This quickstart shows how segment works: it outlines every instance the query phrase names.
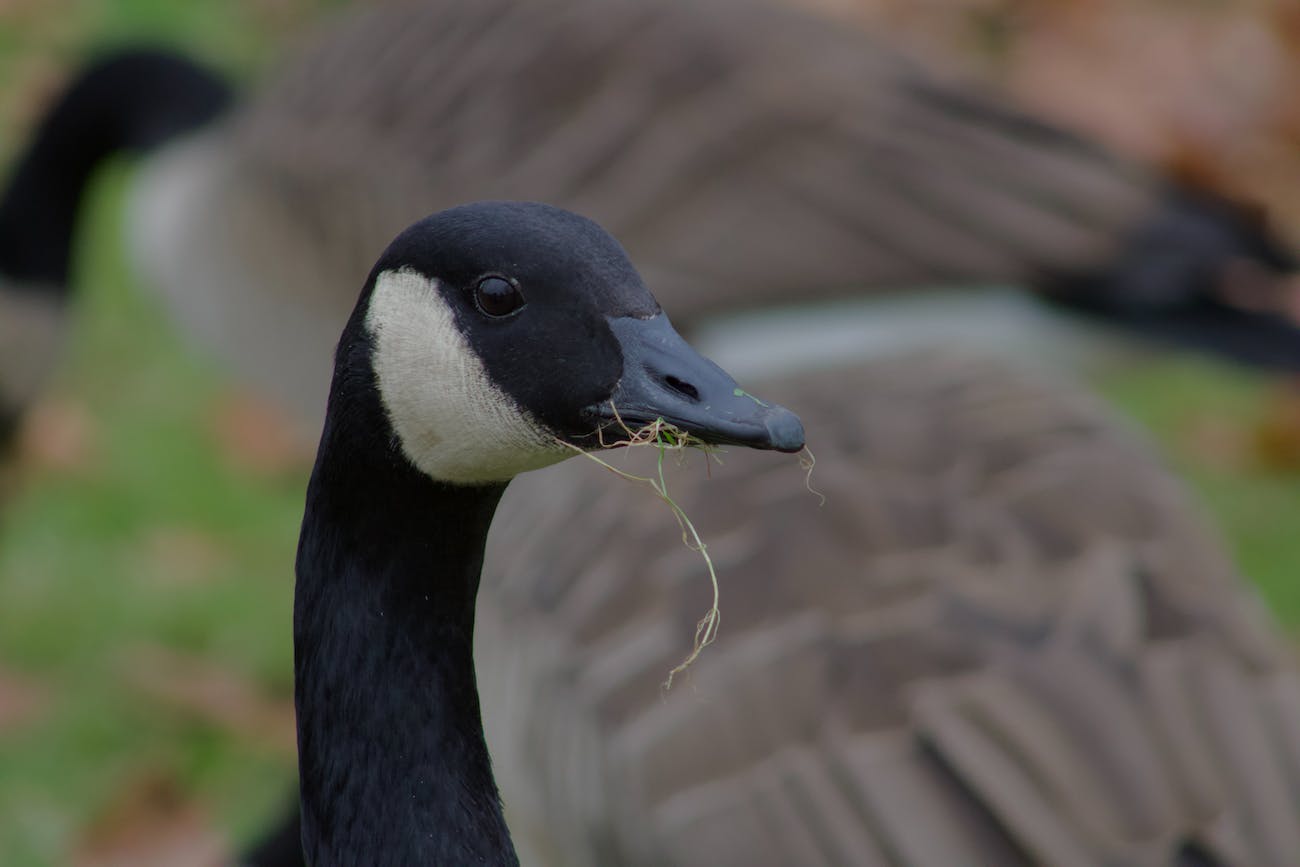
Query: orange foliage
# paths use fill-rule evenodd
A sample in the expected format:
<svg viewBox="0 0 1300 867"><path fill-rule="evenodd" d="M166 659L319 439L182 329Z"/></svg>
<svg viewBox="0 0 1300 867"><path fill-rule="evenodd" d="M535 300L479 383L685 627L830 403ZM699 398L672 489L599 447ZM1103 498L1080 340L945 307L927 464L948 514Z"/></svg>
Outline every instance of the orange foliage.
<svg viewBox="0 0 1300 867"><path fill-rule="evenodd" d="M853 20L890 42L904 47L949 73L999 88L1036 113L1096 138L1124 153L1156 163L1192 183L1262 207L1295 240L1300 242L1300 23L1300 4L1296 0L1178 3L1149 0L789 0L795 4Z"/></svg>

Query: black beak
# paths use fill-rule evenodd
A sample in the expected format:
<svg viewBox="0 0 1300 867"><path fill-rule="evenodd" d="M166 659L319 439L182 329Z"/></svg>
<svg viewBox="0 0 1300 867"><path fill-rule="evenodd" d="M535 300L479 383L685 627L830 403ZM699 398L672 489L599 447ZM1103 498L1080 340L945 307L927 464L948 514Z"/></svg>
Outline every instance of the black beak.
<svg viewBox="0 0 1300 867"><path fill-rule="evenodd" d="M795 453L804 447L804 430L799 418L787 409L764 401L742 390L725 371L693 350L673 328L662 312L646 320L629 317L610 318L609 324L622 349L625 369L609 403L588 409L599 419L603 429L621 423L633 430L661 418L710 444L730 444Z"/></svg>

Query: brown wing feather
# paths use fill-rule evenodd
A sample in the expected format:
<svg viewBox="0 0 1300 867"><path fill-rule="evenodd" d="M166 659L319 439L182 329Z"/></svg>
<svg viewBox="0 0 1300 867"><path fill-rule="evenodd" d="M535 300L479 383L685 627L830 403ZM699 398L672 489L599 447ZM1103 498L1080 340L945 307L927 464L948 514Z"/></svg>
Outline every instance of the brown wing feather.
<svg viewBox="0 0 1300 867"><path fill-rule="evenodd" d="M1300 851L1299 681L1272 628L1188 498L1135 436L1072 386L978 358L916 353L763 387L803 414L818 461L814 481L829 499L820 509L794 464L766 455L728 454L707 481L699 466L670 473L670 490L706 536L722 581L722 635L667 697L659 684L690 646L695 621L708 606L709 585L698 555L682 548L666 508L579 460L516 482L495 527L481 605L510 625L510 640L493 641L489 626L480 659L485 707L508 804L547 816L529 827L572 835L555 847L569 859L594 850L597 864L894 865L1171 865L1197 845L1234 865L1285 865ZM527 687L511 713L495 714L499 670L512 666Z"/></svg>
<svg viewBox="0 0 1300 867"><path fill-rule="evenodd" d="M927 284L941 278L1015 279L1034 269L1104 261L1132 226L1156 207L1152 179L1070 136L1050 131L971 92L941 87L888 47L856 31L759 0L537 0L533 2L437 0L387 4L355 13L293 58L236 121L227 156L244 167L232 180L241 196L280 199L285 218L312 226L341 283L340 303L348 302L378 249L406 224L437 208L477 198L524 198L550 201L592 216L624 242L665 303L678 317L847 287Z"/></svg>
<svg viewBox="0 0 1300 867"><path fill-rule="evenodd" d="M378 252L407 224L441 207L482 199L536 199L595 217L621 240L680 328L714 312L943 281L1002 282L1105 266L1161 207L1162 191L1151 175L959 87L941 85L883 44L862 33L762 0L409 0L355 10L295 54L221 127L167 160L152 160L141 193L139 255L151 283L171 294L175 315L247 378L295 410L309 432L318 427L327 391L328 355Z"/></svg>

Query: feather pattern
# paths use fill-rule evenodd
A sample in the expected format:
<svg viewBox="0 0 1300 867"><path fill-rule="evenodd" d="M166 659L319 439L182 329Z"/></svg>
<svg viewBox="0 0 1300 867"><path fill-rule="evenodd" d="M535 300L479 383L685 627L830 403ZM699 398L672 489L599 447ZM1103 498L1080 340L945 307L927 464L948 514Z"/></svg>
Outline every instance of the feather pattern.
<svg viewBox="0 0 1300 867"><path fill-rule="evenodd" d="M795 467L729 453L708 482L698 466L669 476L670 491L704 532L723 582L721 639L700 658L687 683L662 696L659 684L690 645L696 619L708 606L708 581L697 555L680 547L661 506L578 462L520 478L505 498L485 569L478 654L487 726L516 836L550 834L536 850L560 852L566 864L908 865L1286 865L1300 849L1300 727L1295 726L1300 681L1275 631L1187 495L1138 437L1073 385L969 354L917 352L763 386L803 416L819 459L813 481L828 497L820 510Z"/></svg>
<svg viewBox="0 0 1300 867"><path fill-rule="evenodd" d="M231 131L237 157L301 196L328 247L382 239L411 209L474 198L528 198L563 203L606 224L646 268L667 309L731 308L713 283L723 277L751 298L789 297L817 286L915 284L958 276L964 280L1021 276L1033 265L1062 268L1104 258L1121 232L1153 205L1149 180L1079 140L1035 123L970 93L953 95L885 45L813 17L768 4L723 0L686 3L590 0L520 4L491 0L470 5L441 0L365 9L294 59Z"/></svg>
<svg viewBox="0 0 1300 867"><path fill-rule="evenodd" d="M298 52L223 125L182 154L149 168L141 200L204 201L204 208L176 207L138 236L141 264L191 327L253 377L276 369L279 379L266 384L315 419L324 403L319 348L330 346L377 251L400 228L432 209L480 199L539 199L592 216L621 240L665 307L684 326L709 313L881 287L1024 280L1112 261L1135 230L1161 208L1162 185L1148 173L972 92L945 86L878 40L791 9L753 0L540 0L534 2L434 0L390 3L355 11ZM302 367L280 361L287 334L311 351Z"/></svg>

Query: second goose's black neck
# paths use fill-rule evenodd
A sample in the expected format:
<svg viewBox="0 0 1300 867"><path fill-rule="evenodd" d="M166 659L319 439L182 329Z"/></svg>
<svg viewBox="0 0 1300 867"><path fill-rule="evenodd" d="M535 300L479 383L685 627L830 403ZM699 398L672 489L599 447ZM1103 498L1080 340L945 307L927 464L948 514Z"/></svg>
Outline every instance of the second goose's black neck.
<svg viewBox="0 0 1300 867"><path fill-rule="evenodd" d="M340 392L338 377L311 483L298 553L295 610L295 649L303 834L308 863L314 865L518 865L502 815L483 734L472 656L474 607L488 528L504 486L460 487L439 484L413 469L392 442L370 383L360 383L355 400Z"/></svg>
<svg viewBox="0 0 1300 867"><path fill-rule="evenodd" d="M40 123L28 147L17 162L0 203L0 273L29 286L60 292L66 285L72 236L83 194L95 169L113 153L140 153L210 121L228 105L229 87L213 74L176 55L159 50L137 49L112 54L91 65L79 74Z"/></svg>

